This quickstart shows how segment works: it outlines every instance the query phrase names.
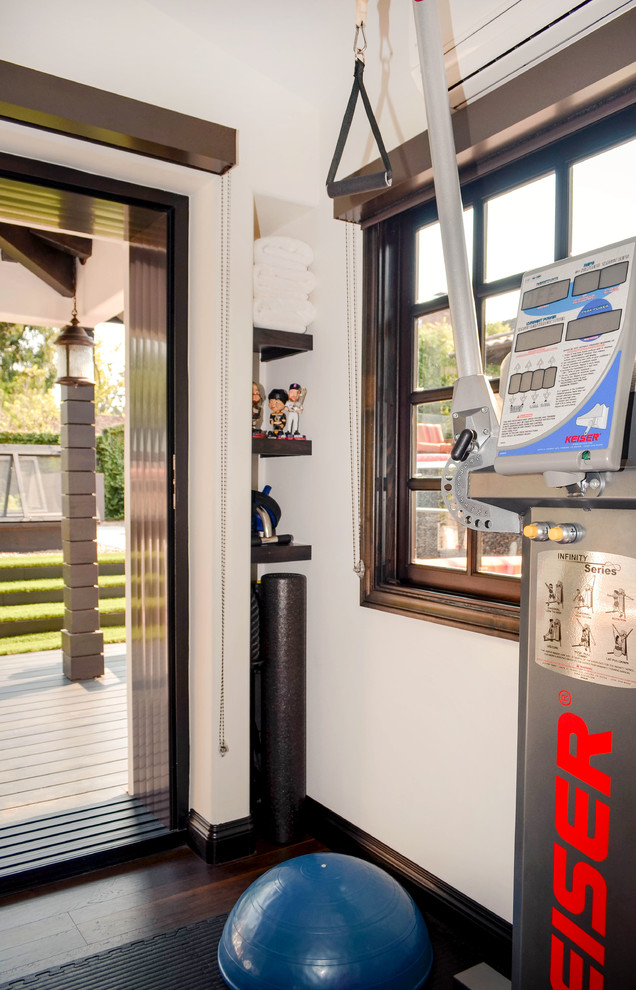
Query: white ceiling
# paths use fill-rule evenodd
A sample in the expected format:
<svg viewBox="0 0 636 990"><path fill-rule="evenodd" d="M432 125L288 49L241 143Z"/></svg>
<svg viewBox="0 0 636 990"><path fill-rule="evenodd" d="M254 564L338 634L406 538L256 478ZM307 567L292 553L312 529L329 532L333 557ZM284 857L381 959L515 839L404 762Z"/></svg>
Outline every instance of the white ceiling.
<svg viewBox="0 0 636 990"><path fill-rule="evenodd" d="M239 5L223 0L149 0L149 4L185 26L193 27L209 41L315 105L330 97L334 65L351 53L355 28L355 0L314 0L313 4L294 0L243 0ZM576 0L438 0L450 84L481 69L480 75L465 86L466 98L473 98L517 71L521 70L634 6L635 0L591 0L578 11ZM368 66L374 59L407 62L411 71L419 72L411 0L369 0L367 18ZM455 93L455 105L462 102L464 92ZM550 24L554 25L533 39L534 34ZM492 59L498 59L496 66L484 69Z"/></svg>
<svg viewBox="0 0 636 990"><path fill-rule="evenodd" d="M215 48L241 64L246 64L326 113L325 141L331 149L350 87L355 25L355 0L314 0L313 4L294 0L242 0L241 5L221 0L144 0L145 8L172 20L183 32L198 33L209 45L211 59ZM438 0L453 107L478 96L635 5L636 0L590 0L579 11L569 13L581 0ZM388 148L392 148L425 128L425 119L414 26L412 0L368 0L366 85ZM16 278L16 265L0 264L0 287L5 309L15 318L20 306L8 303L24 281L31 297L30 321L56 323L67 319L67 301L57 297L45 321L46 300L55 295L25 270ZM378 155L365 120L358 121L359 133L349 141L340 171L344 175ZM97 297L107 300L112 312L121 311L121 301L112 299L112 286L96 287L79 300L83 318L90 324L105 317L93 306ZM260 214L265 215L267 202L262 201ZM472 77L457 87L452 85L468 76ZM274 203L280 221L280 201Z"/></svg>

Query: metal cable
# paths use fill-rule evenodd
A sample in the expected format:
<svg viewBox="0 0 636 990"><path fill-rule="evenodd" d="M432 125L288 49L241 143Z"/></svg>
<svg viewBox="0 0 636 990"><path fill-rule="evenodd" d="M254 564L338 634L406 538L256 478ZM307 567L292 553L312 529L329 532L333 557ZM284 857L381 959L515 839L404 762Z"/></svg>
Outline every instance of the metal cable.
<svg viewBox="0 0 636 990"><path fill-rule="evenodd" d="M220 227L220 384L219 390L220 404L220 549L221 619L220 623L221 655L218 746L221 756L225 756L229 749L225 736L225 671L226 607L226 579L227 563L226 554L227 532L227 496L228 480L227 476L229 412L229 344L230 322L230 227L231 205L231 171L221 178Z"/></svg>
<svg viewBox="0 0 636 990"><path fill-rule="evenodd" d="M502 52L452 84L448 89L449 94L485 70L493 66L569 17L590 4L594 0L582 0L582 1L547 24L543 26L508 49ZM557 49L568 44L580 36L582 32L594 28L613 14L617 13L625 7L629 7L633 0L626 0L614 7L611 12L606 12L584 27L579 28L566 38L556 42L544 52L542 56L533 56L509 72L499 80L498 85L510 75L516 74L541 59L549 56ZM489 89L488 85L474 94L470 97L472 102ZM463 105L466 101L460 104L453 104L453 109ZM481 25L479 30L487 25Z"/></svg>
<svg viewBox="0 0 636 990"><path fill-rule="evenodd" d="M347 346L348 387L349 397L349 428L352 538L353 569L360 579L364 576L364 563L360 555L360 517L361 513L360 484L360 405L358 336L359 332L358 296L357 230L355 224L347 223L345 250Z"/></svg>

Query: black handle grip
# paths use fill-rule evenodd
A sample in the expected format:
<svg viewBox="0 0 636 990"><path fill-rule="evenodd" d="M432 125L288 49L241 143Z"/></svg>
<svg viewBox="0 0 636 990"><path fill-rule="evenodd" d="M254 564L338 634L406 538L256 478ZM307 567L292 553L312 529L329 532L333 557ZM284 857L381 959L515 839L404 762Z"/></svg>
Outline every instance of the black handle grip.
<svg viewBox="0 0 636 990"><path fill-rule="evenodd" d="M329 197L333 199L340 196L350 195L354 195L359 193L384 190L392 185L392 177L390 172L384 172L361 175L333 181L327 183L327 192Z"/></svg>
<svg viewBox="0 0 636 990"><path fill-rule="evenodd" d="M455 442L451 451L451 458L456 461L464 461L468 456L472 445L476 438L476 433L472 430L467 428L462 431Z"/></svg>

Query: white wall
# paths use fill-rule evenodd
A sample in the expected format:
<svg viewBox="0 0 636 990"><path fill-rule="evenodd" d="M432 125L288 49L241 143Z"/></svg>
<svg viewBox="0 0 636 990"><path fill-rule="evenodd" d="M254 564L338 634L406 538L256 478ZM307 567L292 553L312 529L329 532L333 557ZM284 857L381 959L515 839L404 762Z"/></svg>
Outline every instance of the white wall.
<svg viewBox="0 0 636 990"><path fill-rule="evenodd" d="M255 205L262 233L287 232L308 240L315 250L317 320L313 353L270 366L262 373L268 387L298 379L309 387L303 426L314 445L314 457L262 463L259 480L271 482L284 510L284 530L313 545L313 561L294 567L308 576L308 792L312 797L506 919L511 919L517 707L517 648L513 643L359 607L359 584L352 567L348 446L344 254L345 226L333 220L324 180L351 79L350 41L344 47L343 61L325 59L325 106L312 105L224 51L221 37L210 42L197 28L165 15L144 0L112 0L108 7L58 0L53 18L45 0L27 0L2 12L0 57L233 126L239 129L239 164L232 177L232 226L228 564L226 628L226 734L231 749L224 759L216 753L220 648L218 476L218 180L2 124L3 146L99 170L188 192L192 197L190 354L191 610L192 753L191 806L216 825L248 815L248 679L250 429L248 399L251 373L251 248ZM399 46L412 30L402 14L396 13L388 97L380 117L389 145L418 131L419 95L407 61L399 65ZM356 167L353 157L366 131L359 125L344 169ZM275 32L265 42L276 59Z"/></svg>
<svg viewBox="0 0 636 990"><path fill-rule="evenodd" d="M314 352L265 366L267 388L297 380L308 386L302 430L314 441L312 458L267 460L260 471L284 509L284 531L313 546L312 562L292 567L308 576L308 790L310 796L506 919L512 917L512 893L517 712L517 646L513 643L359 606L359 580L353 571L347 382L345 227L330 218L330 204L322 202L317 210L283 229L314 244L319 285L314 294L319 315L313 332Z"/></svg>

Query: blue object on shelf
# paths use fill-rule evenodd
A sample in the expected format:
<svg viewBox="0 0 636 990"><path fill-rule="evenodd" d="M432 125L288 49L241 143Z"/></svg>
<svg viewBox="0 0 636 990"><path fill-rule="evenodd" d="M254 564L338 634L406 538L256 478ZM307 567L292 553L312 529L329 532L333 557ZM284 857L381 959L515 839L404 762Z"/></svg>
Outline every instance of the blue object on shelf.
<svg viewBox="0 0 636 990"><path fill-rule="evenodd" d="M382 869L356 858L335 853L305 855L285 862L269 870L243 893L228 916L218 948L219 969L230 990L419 990L425 982L432 966L433 952L425 921L410 895Z"/></svg>
<svg viewBox="0 0 636 990"><path fill-rule="evenodd" d="M279 504L270 496L271 486L266 485L261 492L252 490L252 519L251 528L253 533L263 534L267 536L275 535L276 527L281 519L281 510Z"/></svg>

